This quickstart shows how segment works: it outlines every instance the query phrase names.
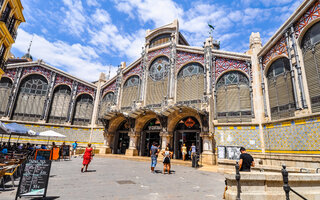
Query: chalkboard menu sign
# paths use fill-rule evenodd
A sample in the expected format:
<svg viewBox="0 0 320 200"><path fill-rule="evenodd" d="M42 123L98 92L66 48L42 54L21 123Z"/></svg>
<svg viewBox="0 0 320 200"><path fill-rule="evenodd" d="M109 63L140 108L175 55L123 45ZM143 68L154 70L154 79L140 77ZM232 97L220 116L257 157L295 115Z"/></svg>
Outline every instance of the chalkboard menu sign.
<svg viewBox="0 0 320 200"><path fill-rule="evenodd" d="M52 151L50 150L37 149L35 155L35 160L51 160L51 155Z"/></svg>
<svg viewBox="0 0 320 200"><path fill-rule="evenodd" d="M64 147L63 145L62 154L64 156L70 156L70 146L69 145L65 145Z"/></svg>
<svg viewBox="0 0 320 200"><path fill-rule="evenodd" d="M19 197L28 196L40 196L45 197L46 195L47 188L48 182L51 166L51 160L28 160L25 165L22 176L21 176L16 196L15 200Z"/></svg>

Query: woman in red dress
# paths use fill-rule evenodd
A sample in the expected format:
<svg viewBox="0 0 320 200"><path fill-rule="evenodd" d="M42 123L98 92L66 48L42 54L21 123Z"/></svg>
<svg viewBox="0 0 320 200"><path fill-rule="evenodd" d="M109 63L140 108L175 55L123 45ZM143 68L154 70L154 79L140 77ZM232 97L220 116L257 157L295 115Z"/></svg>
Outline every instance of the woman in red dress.
<svg viewBox="0 0 320 200"><path fill-rule="evenodd" d="M81 169L81 171L82 173L85 166L85 172L87 172L88 165L90 164L92 157L92 152L93 148L92 150L91 145L92 144L88 143L88 147L85 150L85 152L83 156L83 165Z"/></svg>

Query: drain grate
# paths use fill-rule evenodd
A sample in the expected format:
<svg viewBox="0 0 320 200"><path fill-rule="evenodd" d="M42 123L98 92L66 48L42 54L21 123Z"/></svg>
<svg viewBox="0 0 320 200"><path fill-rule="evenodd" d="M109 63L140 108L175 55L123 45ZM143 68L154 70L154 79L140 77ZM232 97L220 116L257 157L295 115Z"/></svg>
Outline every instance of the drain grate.
<svg viewBox="0 0 320 200"><path fill-rule="evenodd" d="M126 184L134 184L136 183L130 180L120 180L115 182L117 182L117 183L121 185Z"/></svg>

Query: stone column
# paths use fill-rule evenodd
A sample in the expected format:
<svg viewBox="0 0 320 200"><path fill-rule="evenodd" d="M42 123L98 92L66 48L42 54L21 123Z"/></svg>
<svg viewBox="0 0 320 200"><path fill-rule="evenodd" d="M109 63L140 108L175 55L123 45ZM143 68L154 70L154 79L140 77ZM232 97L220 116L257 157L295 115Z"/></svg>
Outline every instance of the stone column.
<svg viewBox="0 0 320 200"><path fill-rule="evenodd" d="M114 134L106 132L104 132L104 144L101 148L101 152L99 153L106 154L111 154L112 152L111 146L113 146L113 144Z"/></svg>
<svg viewBox="0 0 320 200"><path fill-rule="evenodd" d="M120 110L121 108L121 96L122 90L121 92L122 88L123 74L123 70L126 66L126 63L124 62L122 62L120 67L117 72L116 85L115 93L114 93L115 98L114 105L116 108L116 109Z"/></svg>
<svg viewBox="0 0 320 200"><path fill-rule="evenodd" d="M216 164L215 154L214 156L213 151L213 135L206 133L201 133L200 136L202 137L203 145L203 151L201 157L202 155L202 163L209 164L213 165Z"/></svg>
<svg viewBox="0 0 320 200"><path fill-rule="evenodd" d="M74 81L72 86L71 97L69 104L68 113L67 120L67 124L71 124L72 122L75 106L76 101L76 97L78 85L78 84L79 83Z"/></svg>
<svg viewBox="0 0 320 200"><path fill-rule="evenodd" d="M168 81L168 92L167 90L168 96L168 105L172 105L174 104L175 90L175 80L176 62L176 40L175 38L177 37L175 33L174 32L171 36L171 43L170 47L171 47L170 61Z"/></svg>
<svg viewBox="0 0 320 200"><path fill-rule="evenodd" d="M128 156L138 156L138 152L137 148L138 144L138 140L140 136L141 135L135 132L130 132L129 134L130 138L129 147L126 151L125 155Z"/></svg>

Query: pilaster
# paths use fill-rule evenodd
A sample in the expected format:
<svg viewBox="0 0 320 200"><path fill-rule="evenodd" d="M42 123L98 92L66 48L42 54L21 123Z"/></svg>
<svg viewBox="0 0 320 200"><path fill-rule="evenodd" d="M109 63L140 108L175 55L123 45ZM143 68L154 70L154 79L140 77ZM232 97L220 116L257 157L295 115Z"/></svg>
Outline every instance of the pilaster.
<svg viewBox="0 0 320 200"><path fill-rule="evenodd" d="M13 114L13 111L16 100L18 93L21 79L22 75L22 73L24 69L21 67L22 68L17 68L17 72L15 76L13 85L10 96L8 102L9 102L6 109L7 117L8 119L12 119L11 118Z"/></svg>
<svg viewBox="0 0 320 200"><path fill-rule="evenodd" d="M56 73L52 72L51 73L51 79L49 84L48 93L47 92L45 103L43 112L42 119L44 123L47 121L48 117L51 104L51 103L53 99L54 92L54 88L56 77Z"/></svg>

